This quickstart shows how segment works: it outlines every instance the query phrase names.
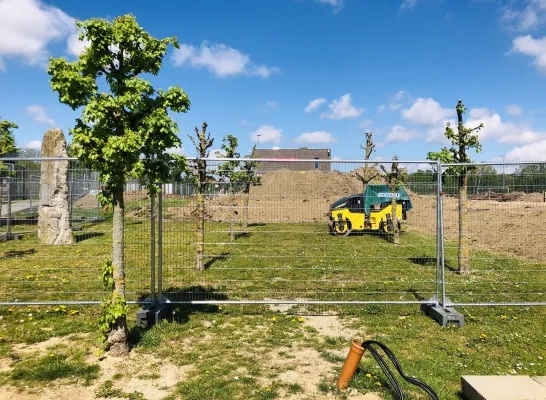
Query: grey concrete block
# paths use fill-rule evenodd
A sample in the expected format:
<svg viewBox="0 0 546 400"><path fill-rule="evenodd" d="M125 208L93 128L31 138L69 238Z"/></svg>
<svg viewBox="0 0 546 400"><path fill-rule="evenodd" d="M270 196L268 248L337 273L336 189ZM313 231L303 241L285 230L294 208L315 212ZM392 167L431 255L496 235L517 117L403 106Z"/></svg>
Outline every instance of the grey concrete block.
<svg viewBox="0 0 546 400"><path fill-rule="evenodd" d="M546 400L546 387L535 380L528 376L519 376L461 376L462 391L464 396L470 400Z"/></svg>

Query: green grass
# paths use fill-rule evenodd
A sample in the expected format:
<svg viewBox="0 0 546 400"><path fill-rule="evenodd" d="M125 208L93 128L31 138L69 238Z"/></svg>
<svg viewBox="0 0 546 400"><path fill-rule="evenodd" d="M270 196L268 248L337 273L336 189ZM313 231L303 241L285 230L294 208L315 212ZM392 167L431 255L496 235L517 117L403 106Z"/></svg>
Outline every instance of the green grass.
<svg viewBox="0 0 546 400"><path fill-rule="evenodd" d="M271 399L305 390L302 382L283 381L282 376L299 368L305 362L300 356L305 349L313 350L313 362L329 371L329 378L317 379L317 390L336 393L335 382L351 340L329 332L325 333L301 321L296 316L336 313L345 328L383 342L394 351L406 372L430 384L443 399L458 399L461 375L517 374L546 375L546 336L543 332L546 307L457 307L465 316L465 327L442 327L420 312L419 304L405 305L366 304L360 305L300 305L280 314L263 305L214 305L192 306L180 304L175 306L168 320L148 330L135 328L131 319L133 351L153 355L188 369L185 377L171 391L170 398L205 399ZM323 223L311 224L274 223L243 228L237 225L237 240L229 241L229 223L206 223L206 271L194 271L195 253L193 223L167 219L164 223L163 286L169 300L248 300L273 299L419 301L429 299L435 291L435 238L411 231L411 226L402 234L400 246L393 246L380 236L366 235L338 238L329 235ZM0 243L0 297L2 301L48 301L101 300L105 294L99 280L100 263L109 255L111 243L111 221L86 226L78 243L71 246L44 246L31 234L18 241ZM461 302L542 300L545 282L544 264L523 261L488 253L473 251L472 276L466 278L446 268L448 296L451 300ZM96 332L98 307L93 306L0 307L0 358L8 359L20 343L32 344L57 336ZM55 379L73 377L88 382L95 380L98 373L94 366L83 361L82 356L64 351L52 359L46 354L24 358L0 376L2 382L17 385L20 380L40 385ZM142 299L149 294L150 261L149 220L128 219L126 227L127 287L130 300ZM379 391L386 400L394 398L372 356L365 354L360 369L350 385L361 392ZM101 396L139 396L116 387L114 383L101 386ZM448 263L457 256L454 243L448 243L445 250ZM95 340L95 334L70 339L74 343L88 344ZM157 371L141 371L142 379L153 381L158 378ZM418 399L418 389L403 384L404 389ZM131 317L137 311L137 306L131 306Z"/></svg>
<svg viewBox="0 0 546 400"><path fill-rule="evenodd" d="M45 355L29 354L19 355L15 353L10 354L13 361L13 369L9 372L4 372L0 373L0 382L7 383L12 383L16 385L41 384L60 379L64 379L70 382L82 381L87 385L92 381L97 378L100 370L99 365L86 363L83 358L88 354L84 351L78 350L73 351L65 349L59 349L58 351L50 350L49 354Z"/></svg>

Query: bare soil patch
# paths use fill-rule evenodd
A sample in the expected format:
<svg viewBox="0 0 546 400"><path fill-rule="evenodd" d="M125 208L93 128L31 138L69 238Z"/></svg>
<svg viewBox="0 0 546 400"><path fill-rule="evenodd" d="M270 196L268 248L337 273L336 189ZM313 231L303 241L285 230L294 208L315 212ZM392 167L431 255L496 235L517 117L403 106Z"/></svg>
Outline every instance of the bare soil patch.
<svg viewBox="0 0 546 400"><path fill-rule="evenodd" d="M89 387L81 383L71 383L60 380L38 387L27 387L22 390L11 386L1 387L0 398L8 400L89 400L96 399L96 391L106 380L112 380L115 388L119 388L126 393L141 392L146 400L160 400L171 394L177 383L184 382L194 365L177 366L168 360L133 349L128 358L105 357L100 359L93 353L86 358L86 363L100 365L100 376ZM314 347L299 346L268 349L259 346L255 348L256 354L263 360L261 364L264 373L269 374L276 371L275 379L288 384L299 384L303 391L291 394L285 387L279 390L279 399L294 400L316 399L321 400L343 398L334 393L322 393L319 389L319 385L324 379L331 387L337 379L336 368L340 366L325 359ZM314 337L320 339L327 337L345 337L348 343L363 332L344 327L344 320L336 316L307 316L303 325L315 328L318 333ZM13 350L22 356L43 356L64 346L80 346L90 342L90 338L85 335L69 335L64 337L55 337L42 342L29 345L17 344ZM382 400L377 393L362 393L350 387L344 398L356 400ZM0 371L10 372L14 365L10 358L0 359ZM344 358L348 352L348 348L330 352ZM243 377L248 371L243 367L233 372Z"/></svg>
<svg viewBox="0 0 546 400"><path fill-rule="evenodd" d="M473 249L492 252L498 254L533 261L545 262L546 258L546 242L540 237L543 223L546 219L546 203L542 202L541 194L513 193L510 201L505 196L498 200L469 200L469 227L470 242ZM420 196L415 194L411 196L415 208L408 215L408 227L412 230L434 235L436 231L436 198L432 196ZM458 198L447 196L443 199L444 207L444 232L446 239L454 241L458 240Z"/></svg>

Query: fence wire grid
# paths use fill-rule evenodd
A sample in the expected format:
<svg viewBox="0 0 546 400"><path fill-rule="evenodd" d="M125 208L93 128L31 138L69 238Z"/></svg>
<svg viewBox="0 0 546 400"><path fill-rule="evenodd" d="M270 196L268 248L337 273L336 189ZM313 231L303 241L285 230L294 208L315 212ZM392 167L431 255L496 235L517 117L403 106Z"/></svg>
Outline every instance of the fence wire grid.
<svg viewBox="0 0 546 400"><path fill-rule="evenodd" d="M327 311L343 305L439 303L443 305L545 305L546 260L544 244L540 234L546 211L546 164L536 163L469 165L464 234L468 257L469 274L459 274L459 174L451 172L450 166L428 161L398 161L398 165L405 174L403 182L412 204L400 220L399 244L392 244L393 237L374 224L360 230L361 222L380 213L389 203L374 205L370 211L350 206L350 231L336 236L329 228L330 205L345 196L350 204L363 198L364 185L360 177L373 178L370 184L386 184L385 173L391 171L392 162L369 164L366 170L362 161L286 160L257 159L255 173L259 183L240 176L233 183L224 169L227 162L245 161L240 159L206 159L208 181L200 185L182 173L162 186L161 195L152 199L138 182L129 180L125 188L126 214L125 246L128 301L139 302L268 304L276 309L287 310L293 305ZM111 255L111 210L100 207L96 195L100 187L97 173L84 168L77 160L70 159L67 180L68 206L75 244L61 246L40 244L36 230L42 165L56 161L42 159L3 159L1 171L1 232L3 238L16 237L0 243L0 304L38 304L97 303L106 295L99 281L100 264ZM200 217L200 203L203 207L203 223Z"/></svg>

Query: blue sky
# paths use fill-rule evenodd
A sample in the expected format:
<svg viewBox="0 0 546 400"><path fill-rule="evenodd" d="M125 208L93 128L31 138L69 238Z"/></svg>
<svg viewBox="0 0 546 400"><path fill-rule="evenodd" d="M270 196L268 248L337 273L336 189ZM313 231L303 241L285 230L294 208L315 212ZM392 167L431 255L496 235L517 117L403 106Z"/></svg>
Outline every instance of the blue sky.
<svg viewBox="0 0 546 400"><path fill-rule="evenodd" d="M19 123L16 139L19 146L39 146L43 134L48 127L61 127L70 141L68 131L77 115L51 91L45 65L49 56L74 58L83 45L75 40L74 19L109 18L128 13L134 14L141 25L156 37L177 36L182 49L169 51L160 75L152 81L157 88L180 84L188 94L193 105L188 113L176 115L185 154L193 156L194 152L187 134L206 120L218 149L225 134L234 134L240 139L240 151L244 156L259 139L259 148L332 148L332 158L360 159L366 131L372 130L378 147L374 157L388 161L395 155L404 160L423 160L428 152L446 145L443 133L447 121L454 119L457 99L462 99L469 110L465 117L469 127L484 122L485 127L480 134L484 152L471 155L477 161L546 160L546 0L237 0L87 1L0 0L0 118Z"/></svg>

